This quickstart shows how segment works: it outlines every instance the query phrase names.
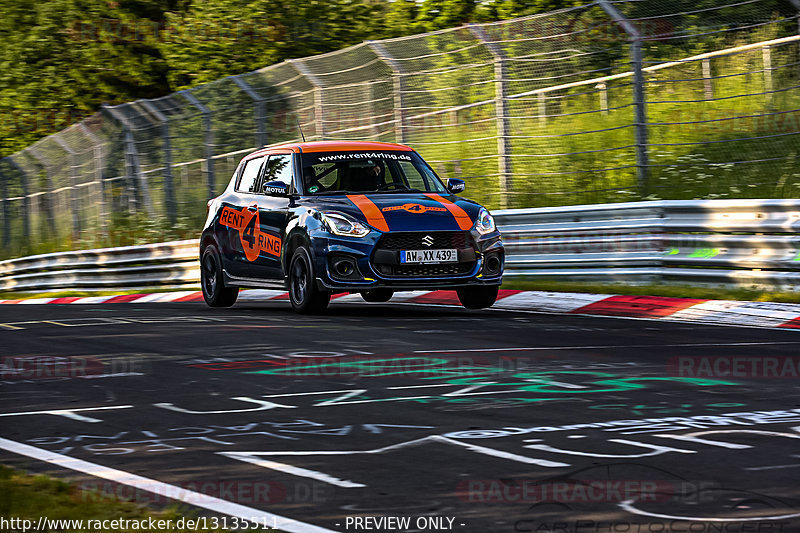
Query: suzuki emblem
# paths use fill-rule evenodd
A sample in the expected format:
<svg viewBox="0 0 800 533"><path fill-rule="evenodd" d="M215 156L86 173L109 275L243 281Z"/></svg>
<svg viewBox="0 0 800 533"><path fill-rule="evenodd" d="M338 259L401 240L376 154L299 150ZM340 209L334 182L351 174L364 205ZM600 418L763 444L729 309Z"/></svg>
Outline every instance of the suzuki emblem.
<svg viewBox="0 0 800 533"><path fill-rule="evenodd" d="M426 236L422 238L422 243L427 246L429 247L433 245L434 243L434 239L430 235L426 235Z"/></svg>

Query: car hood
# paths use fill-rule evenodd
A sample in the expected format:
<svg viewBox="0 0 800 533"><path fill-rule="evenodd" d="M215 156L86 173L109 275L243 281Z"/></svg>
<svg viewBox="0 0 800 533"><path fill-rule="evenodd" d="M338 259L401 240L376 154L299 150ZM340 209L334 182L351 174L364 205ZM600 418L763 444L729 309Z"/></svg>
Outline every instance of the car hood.
<svg viewBox="0 0 800 533"><path fill-rule="evenodd" d="M377 193L373 194L355 194L335 196L304 197L302 204L320 211L338 211L349 215L382 231L454 231L471 229L476 219L481 206L475 202L447 194L409 193Z"/></svg>

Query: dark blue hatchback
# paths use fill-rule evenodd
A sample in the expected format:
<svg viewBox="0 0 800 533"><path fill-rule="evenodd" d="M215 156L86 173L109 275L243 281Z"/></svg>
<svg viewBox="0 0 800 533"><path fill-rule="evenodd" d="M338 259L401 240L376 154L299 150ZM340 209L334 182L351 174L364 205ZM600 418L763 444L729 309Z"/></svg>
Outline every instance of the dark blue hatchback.
<svg viewBox="0 0 800 533"><path fill-rule="evenodd" d="M504 268L504 251L501 238L490 212L479 204L454 195L464 190L464 181L450 178L445 185L415 151L403 145L372 142L312 142L277 146L255 152L242 160L224 193L208 202L209 211L200 246L202 290L208 306L221 307L234 305L240 287L287 288L293 308L301 314L325 310L333 293L358 292L369 302L388 301L396 290L455 289L463 306L473 309L488 307L494 303Z"/></svg>

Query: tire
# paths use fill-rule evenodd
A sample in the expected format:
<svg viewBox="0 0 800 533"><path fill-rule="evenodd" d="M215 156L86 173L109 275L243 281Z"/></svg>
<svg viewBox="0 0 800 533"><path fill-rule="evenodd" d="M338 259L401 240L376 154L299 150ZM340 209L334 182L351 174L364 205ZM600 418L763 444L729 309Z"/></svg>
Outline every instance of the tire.
<svg viewBox="0 0 800 533"><path fill-rule="evenodd" d="M214 246L209 245L203 252L201 264L201 282L203 297L208 306L213 307L230 307L235 303L238 297L239 289L236 287L226 287L224 283L221 260L219 254Z"/></svg>
<svg viewBox="0 0 800 533"><path fill-rule="evenodd" d="M301 314L312 314L324 312L330 302L331 292L322 291L317 288L313 265L309 251L302 246L295 250L290 263L289 272L289 297L293 310Z"/></svg>
<svg viewBox="0 0 800 533"><path fill-rule="evenodd" d="M457 289L457 293L459 300L464 307L468 309L481 309L491 307L495 302L498 294L499 286L479 286L477 287L466 287Z"/></svg>
<svg viewBox="0 0 800 533"><path fill-rule="evenodd" d="M367 302L377 303L386 302L390 300L393 295L394 291L387 289L373 289L361 292L362 298Z"/></svg>

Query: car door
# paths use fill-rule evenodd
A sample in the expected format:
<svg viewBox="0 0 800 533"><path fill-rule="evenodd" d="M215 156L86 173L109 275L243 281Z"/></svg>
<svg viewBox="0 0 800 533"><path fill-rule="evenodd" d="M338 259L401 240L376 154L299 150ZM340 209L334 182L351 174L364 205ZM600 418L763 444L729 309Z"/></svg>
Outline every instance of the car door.
<svg viewBox="0 0 800 533"><path fill-rule="evenodd" d="M255 245L260 251L259 257L250 263L251 277L262 279L282 279L281 258L281 252L286 233L286 228L288 221L290 200L288 197L272 196L263 193L264 184L274 181L279 181L288 185L290 192L294 192L293 183L294 179L293 156L289 151L270 153L260 175L256 200L258 207L258 223L254 226L252 234L246 237L255 239Z"/></svg>
<svg viewBox="0 0 800 533"><path fill-rule="evenodd" d="M224 237L221 243L224 265L228 273L237 277L245 277L250 275L251 268L250 264L255 257L255 244L248 235L254 219L257 214L258 198L256 193L268 157L260 156L245 161L238 177L235 188L236 194L227 196L220 212L218 221Z"/></svg>

